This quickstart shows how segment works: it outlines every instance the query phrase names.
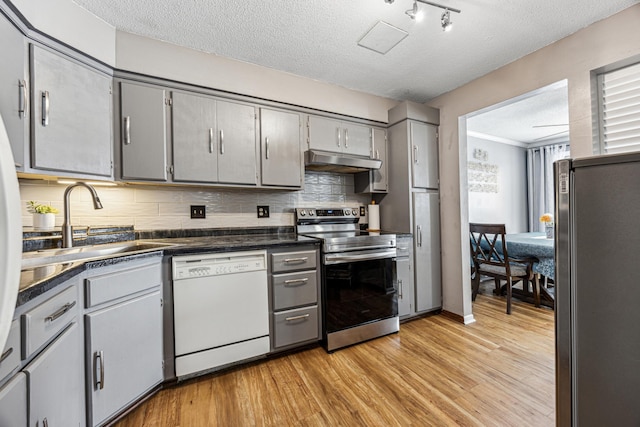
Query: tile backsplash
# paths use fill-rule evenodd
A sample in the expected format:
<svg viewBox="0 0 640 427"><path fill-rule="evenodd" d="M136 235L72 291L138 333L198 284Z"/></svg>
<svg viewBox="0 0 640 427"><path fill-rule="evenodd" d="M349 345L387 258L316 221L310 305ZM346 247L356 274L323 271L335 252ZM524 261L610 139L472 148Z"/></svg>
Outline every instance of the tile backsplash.
<svg viewBox="0 0 640 427"><path fill-rule="evenodd" d="M316 172L306 172L304 190L294 191L175 186L126 185L115 187L95 187L104 207L100 210L94 210L89 192L83 188L75 188L71 194L71 221L74 226L132 225L137 230L212 228L276 226L294 226L293 207L304 206L338 207L348 205L364 205L370 203L370 195L354 193L354 175ZM56 215L56 227L63 223L63 195L67 185L49 181L20 179L23 227L32 226L32 216L26 209L27 201L34 200L41 204L50 204L61 211ZM206 219L190 219L190 205L206 205ZM257 218L256 205L268 205L270 209L270 218Z"/></svg>

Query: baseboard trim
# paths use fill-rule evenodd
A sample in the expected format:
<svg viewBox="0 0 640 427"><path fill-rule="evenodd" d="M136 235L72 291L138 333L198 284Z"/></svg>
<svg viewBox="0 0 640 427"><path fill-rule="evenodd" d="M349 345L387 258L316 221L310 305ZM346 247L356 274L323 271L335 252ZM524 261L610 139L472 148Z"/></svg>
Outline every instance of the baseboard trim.
<svg viewBox="0 0 640 427"><path fill-rule="evenodd" d="M472 314L466 316L462 316L445 310L442 310L440 314L447 318L448 318L452 320L466 325L475 322L475 320Z"/></svg>

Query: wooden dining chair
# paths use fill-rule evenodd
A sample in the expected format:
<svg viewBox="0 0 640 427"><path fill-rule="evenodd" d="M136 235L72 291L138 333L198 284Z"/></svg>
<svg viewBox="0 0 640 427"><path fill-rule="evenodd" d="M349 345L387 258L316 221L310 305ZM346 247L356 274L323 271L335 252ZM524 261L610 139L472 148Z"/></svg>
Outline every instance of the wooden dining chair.
<svg viewBox="0 0 640 427"><path fill-rule="evenodd" d="M473 267L472 292L472 298L474 302L479 289L481 275L494 277L498 290L500 280L506 280L506 295L507 305L506 310L507 314L511 314L511 306L512 288L515 283L523 280L523 287L528 287L528 281L533 281L533 291L537 303L539 298L539 283L536 279L532 269L535 258L525 259L515 259L509 257L505 238L505 224L486 224L470 223L470 244Z"/></svg>

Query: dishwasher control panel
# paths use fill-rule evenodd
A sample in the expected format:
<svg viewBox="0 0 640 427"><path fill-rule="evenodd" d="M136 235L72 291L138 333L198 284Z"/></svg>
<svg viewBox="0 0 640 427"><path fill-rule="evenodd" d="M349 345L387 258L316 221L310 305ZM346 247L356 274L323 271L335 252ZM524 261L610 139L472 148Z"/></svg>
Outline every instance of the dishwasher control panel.
<svg viewBox="0 0 640 427"><path fill-rule="evenodd" d="M252 251L248 252L238 252L181 256L175 256L172 260L173 279L177 280L204 277L233 274L255 271L266 270L266 251Z"/></svg>

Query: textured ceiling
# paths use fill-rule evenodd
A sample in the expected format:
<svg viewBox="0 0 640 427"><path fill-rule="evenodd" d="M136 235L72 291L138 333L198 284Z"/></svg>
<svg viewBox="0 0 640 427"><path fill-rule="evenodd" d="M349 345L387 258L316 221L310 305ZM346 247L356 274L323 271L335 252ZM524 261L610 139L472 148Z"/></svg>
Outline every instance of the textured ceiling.
<svg viewBox="0 0 640 427"><path fill-rule="evenodd" d="M463 10L460 14L452 13L453 31L444 33L440 26L441 9L420 4L427 14L423 22L410 20L404 12L413 5L413 0L395 0L391 5L382 0L135 0L73 0L79 5L121 30L335 84L352 89L398 100L409 100L422 103L453 89L638 2L634 0L442 0L442 4ZM358 46L357 41L380 20L406 31L409 35L385 55Z"/></svg>

